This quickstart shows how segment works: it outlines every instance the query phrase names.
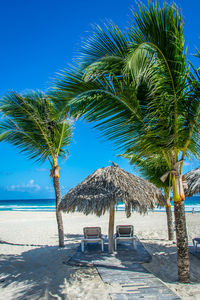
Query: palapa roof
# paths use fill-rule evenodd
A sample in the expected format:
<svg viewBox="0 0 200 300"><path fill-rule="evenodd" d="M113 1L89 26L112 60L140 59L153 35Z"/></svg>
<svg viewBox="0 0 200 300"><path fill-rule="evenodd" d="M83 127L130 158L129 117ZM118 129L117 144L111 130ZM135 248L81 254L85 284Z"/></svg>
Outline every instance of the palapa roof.
<svg viewBox="0 0 200 300"><path fill-rule="evenodd" d="M76 210L85 214L93 213L99 216L105 213L105 211L109 209L112 203L116 204L120 201L125 203L125 205L127 216L130 216L131 208L135 209L141 213L145 213L148 208L153 209L157 203L160 203L164 201L164 197L159 189L149 182L143 179L125 171L117 165L113 163L113 165L105 168L97 169L94 173L89 176L82 182L68 192L63 198L59 207L63 212L71 212Z"/></svg>
<svg viewBox="0 0 200 300"><path fill-rule="evenodd" d="M185 191L186 196L190 196L189 197L195 194L199 194L200 192L200 167L197 168L189 172L184 175L187 182L188 187L187 188Z"/></svg>

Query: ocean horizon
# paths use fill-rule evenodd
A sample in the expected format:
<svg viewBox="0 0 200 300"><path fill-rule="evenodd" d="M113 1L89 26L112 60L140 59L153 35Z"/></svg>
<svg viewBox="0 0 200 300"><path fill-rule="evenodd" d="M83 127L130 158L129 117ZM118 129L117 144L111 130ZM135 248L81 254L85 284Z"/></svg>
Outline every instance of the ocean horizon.
<svg viewBox="0 0 200 300"><path fill-rule="evenodd" d="M22 200L0 200L0 211L51 211L55 211L55 199L26 199ZM192 197L187 197L185 201L185 211L188 212L192 212L194 209L194 212L199 213L200 213L200 195L196 195ZM119 211L124 211L125 207L124 204L119 202L116 206L116 210ZM159 212L163 212L165 211L165 207L157 207L152 211ZM173 209L173 201L172 203L172 211Z"/></svg>

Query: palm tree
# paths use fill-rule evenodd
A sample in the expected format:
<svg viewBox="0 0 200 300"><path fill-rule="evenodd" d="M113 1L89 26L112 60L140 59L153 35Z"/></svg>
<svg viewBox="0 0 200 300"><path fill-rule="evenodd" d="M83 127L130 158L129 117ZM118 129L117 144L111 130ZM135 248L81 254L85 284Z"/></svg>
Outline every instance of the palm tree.
<svg viewBox="0 0 200 300"><path fill-rule="evenodd" d="M162 155L156 155L145 158L138 157L131 153L131 150L127 150L122 156L128 159L130 163L136 165L139 170L145 178L157 186L158 188L163 189L165 197L166 202L165 206L167 218L168 238L169 240L173 240L174 238L173 218L172 214L171 205L171 199L170 195L172 188L171 176L168 176L167 181L166 179L164 183L161 179L161 178L163 174L169 171L169 167L166 163L165 157L164 159Z"/></svg>
<svg viewBox="0 0 200 300"><path fill-rule="evenodd" d="M14 92L11 92L2 99L0 103L0 108L4 117L0 123L0 141L4 140L18 148L21 152L25 154L27 158L35 160L37 162L43 162L48 160L51 166L51 170L50 175L53 179L53 183L56 197L56 215L58 228L59 242L59 247L64 247L64 233L61 213L58 208L61 198L59 175L58 157L66 158L66 147L68 147L71 139L72 133L71 125L66 120L66 113L57 111L52 101L44 93L38 92L39 93L33 92L22 96Z"/></svg>
<svg viewBox="0 0 200 300"><path fill-rule="evenodd" d="M156 1L155 4L149 1L148 7L139 4L139 12L135 11L126 36L116 28L105 33L100 27L89 40L80 55L80 60L75 68L64 72L57 82L57 97L63 105L68 105L72 114L83 115L86 120L96 122L96 126L109 138L115 141L120 149L125 151L131 148L134 155L147 157L161 153L165 159L170 171L162 178L166 179L170 174L172 182L175 213L178 259L178 272L180 281L185 282L189 281L189 265L188 242L184 206L184 192L182 180L182 170L185 157L192 154L198 157L200 152L199 145L199 94L194 93L194 80L189 77L189 69L186 63L186 54L184 50L183 27L182 16L174 5L164 3L162 9Z"/></svg>

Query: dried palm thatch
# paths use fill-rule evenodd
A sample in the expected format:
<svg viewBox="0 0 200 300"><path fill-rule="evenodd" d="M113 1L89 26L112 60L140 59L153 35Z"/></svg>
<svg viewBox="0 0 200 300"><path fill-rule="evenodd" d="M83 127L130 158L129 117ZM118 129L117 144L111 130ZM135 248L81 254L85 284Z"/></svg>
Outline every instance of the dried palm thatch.
<svg viewBox="0 0 200 300"><path fill-rule="evenodd" d="M142 213L146 212L148 208L152 209L155 207L156 203L163 204L164 199L160 190L149 182L143 179L125 171L117 165L113 163L113 165L108 167L99 169L89 176L82 182L72 189L64 196L60 205L60 210L67 212L71 212L77 210L78 212L82 212L87 215L91 213L95 214L99 216L105 213L105 211L110 209L111 205L117 204L119 201L124 202L127 216L130 216L132 208Z"/></svg>
<svg viewBox="0 0 200 300"><path fill-rule="evenodd" d="M185 178L187 182L188 187L185 190L185 195L189 197L195 194L199 194L200 192L200 167L197 168L185 174Z"/></svg>

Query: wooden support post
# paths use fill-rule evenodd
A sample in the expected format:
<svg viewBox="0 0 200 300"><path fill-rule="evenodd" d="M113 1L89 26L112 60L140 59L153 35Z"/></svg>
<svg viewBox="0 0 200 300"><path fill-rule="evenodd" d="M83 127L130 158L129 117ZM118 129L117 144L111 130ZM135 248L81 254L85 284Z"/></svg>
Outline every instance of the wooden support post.
<svg viewBox="0 0 200 300"><path fill-rule="evenodd" d="M109 229L108 233L109 243L109 253L113 253L114 251L114 241L113 237L114 233L114 217L115 213L114 208L114 204L111 204L110 208L109 223Z"/></svg>

